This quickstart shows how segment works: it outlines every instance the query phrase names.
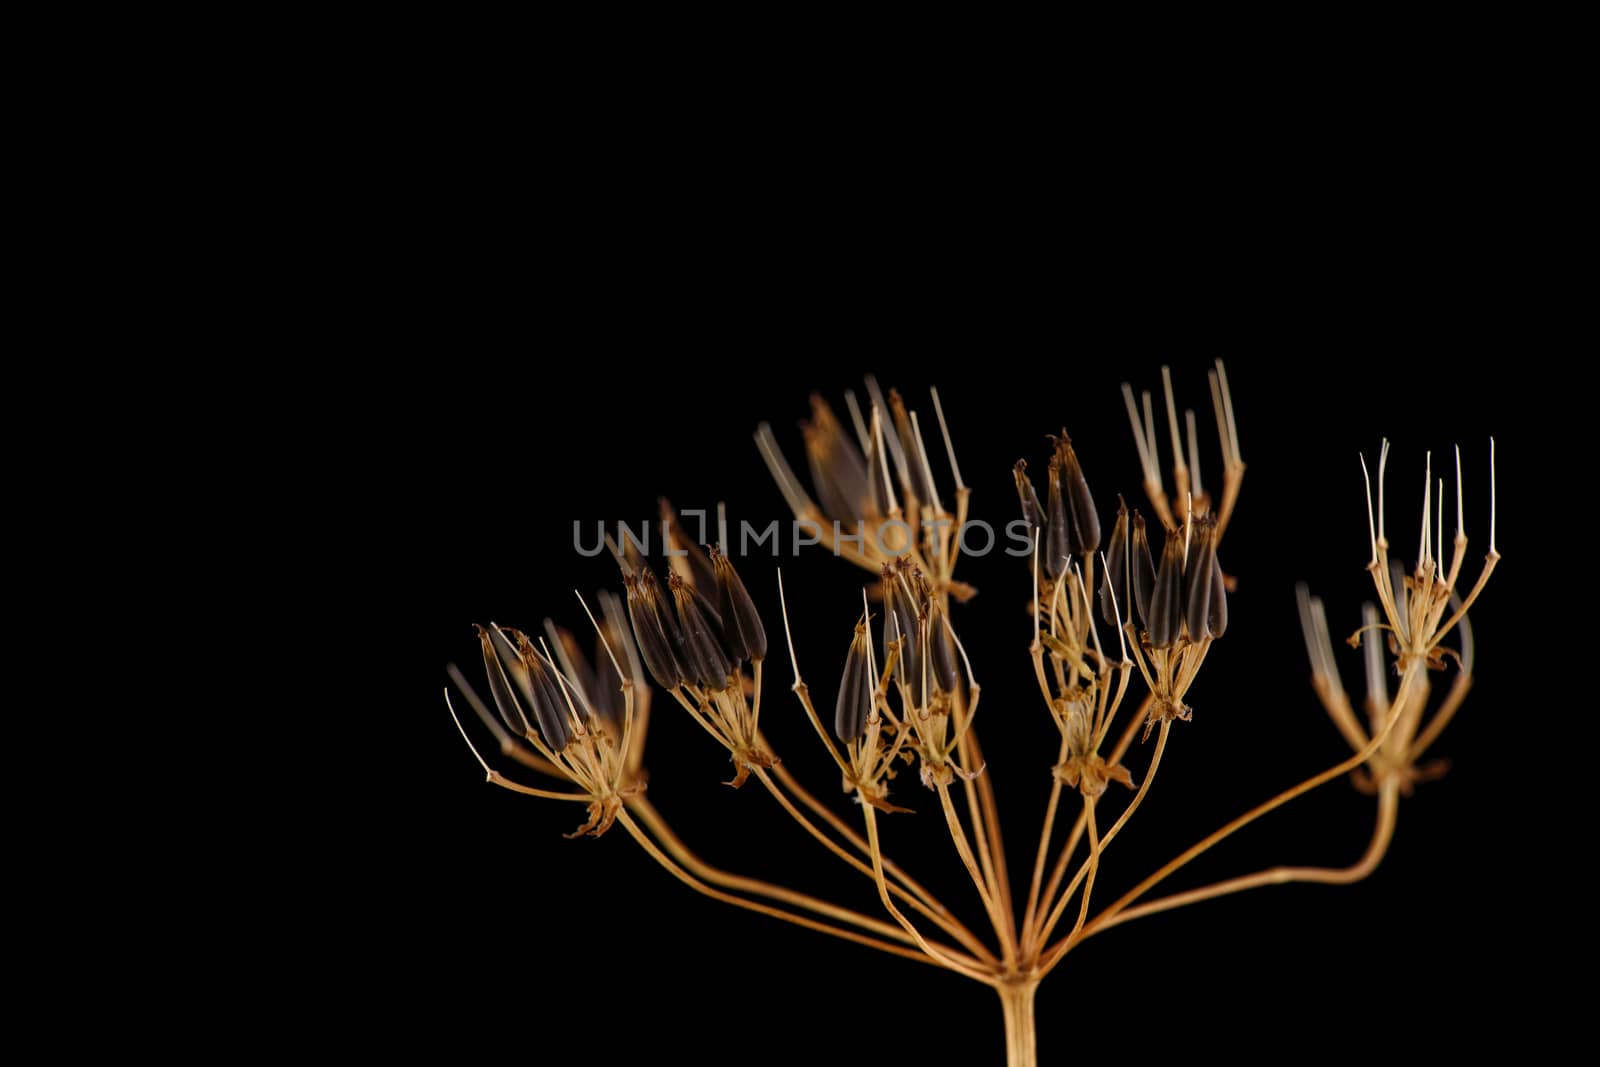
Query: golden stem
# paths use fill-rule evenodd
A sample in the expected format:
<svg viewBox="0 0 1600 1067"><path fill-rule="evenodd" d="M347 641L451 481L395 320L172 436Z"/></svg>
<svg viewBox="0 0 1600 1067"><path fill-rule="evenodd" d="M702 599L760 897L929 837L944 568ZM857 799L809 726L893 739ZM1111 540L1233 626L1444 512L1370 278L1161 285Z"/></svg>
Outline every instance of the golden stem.
<svg viewBox="0 0 1600 1067"><path fill-rule="evenodd" d="M997 985L1003 1008L1007 1052L1007 1067L1037 1067L1036 1034L1034 1009L1037 979L1022 981L1004 981Z"/></svg>
<svg viewBox="0 0 1600 1067"><path fill-rule="evenodd" d="M1150 788L1161 761L1171 728L1171 720L1161 724L1151 763L1133 799L1120 815L1100 843L1099 850L1102 854L1138 808ZM1062 917L1076 887L1088 874L1091 862L1098 862L1093 854L1079 868L1035 936L1035 946L1046 941ZM1063 870L1079 834L1079 828L1087 823L1089 813L1085 812L1079 819L1073 836L1058 865L1058 872ZM1058 951L1045 954L1044 965L1047 971L1064 953ZM1052 899L1053 890L1044 897L1046 901Z"/></svg>
<svg viewBox="0 0 1600 1067"><path fill-rule="evenodd" d="M680 881L699 892L713 899L870 947L896 955L927 962L927 957L911 949L830 925L722 891L704 883L686 871L661 851L624 810L618 814L618 820L653 859Z"/></svg>
<svg viewBox="0 0 1600 1067"><path fill-rule="evenodd" d="M1319 774L1305 780L1238 817L1185 851L1129 891L1088 924L1079 939L1089 935L1170 875L1233 833L1290 801L1357 768L1380 749L1401 716L1400 712L1410 698L1410 690L1422 676L1422 661L1414 659L1406 669L1384 727L1360 752ZM1072 945L1064 939L1053 959L1057 959Z"/></svg>
<svg viewBox="0 0 1600 1067"><path fill-rule="evenodd" d="M1468 674L1459 674L1438 711L1409 748L1408 755L1411 762L1416 762L1433 743L1456 713L1472 685L1472 676Z"/></svg>
<svg viewBox="0 0 1600 1067"><path fill-rule="evenodd" d="M964 781L981 861L990 881L990 891L1001 911L1002 923L997 932L1001 939L1002 956L1009 967L1016 962L1018 940L1016 935L1014 911L997 806L994 797L991 778L983 768L982 751L974 728L969 727L962 737L959 748L963 764L977 775L976 791L971 780ZM975 791L983 821L978 821L978 811L973 809Z"/></svg>
<svg viewBox="0 0 1600 1067"><path fill-rule="evenodd" d="M1024 956L1030 954L1034 946L1035 925L1044 871L1063 784L1061 778L1053 774L1051 791L1036 856L1023 922L1023 939L1021 947ZM1067 740L1063 734L1057 765L1064 763L1067 756Z"/></svg>
<svg viewBox="0 0 1600 1067"><path fill-rule="evenodd" d="M697 877L726 889L755 894L809 910L832 919L848 923L900 942L911 944L911 938L896 926L806 894L757 879L733 874L706 863L686 845L647 799L640 797L629 801L630 809L679 863Z"/></svg>
<svg viewBox="0 0 1600 1067"><path fill-rule="evenodd" d="M1067 937L1069 941L1078 934L1084 925L1098 867L1102 844L1098 837L1095 815L1094 798L1084 797L1084 804L1089 840L1089 850L1087 876L1081 897L1079 914L1072 930Z"/></svg>
<svg viewBox="0 0 1600 1067"><path fill-rule="evenodd" d="M805 806L843 837L864 856L870 856L869 844L857 832L801 785L781 763L772 768L772 774L781 785L792 793ZM953 920L951 913L924 887L893 862L885 859L885 871L943 919Z"/></svg>
<svg viewBox="0 0 1600 1067"><path fill-rule="evenodd" d="M514 792L544 799L579 801L589 802L596 798L588 794L572 794L546 790L525 786L505 778L499 772L490 770L486 781Z"/></svg>
<svg viewBox="0 0 1600 1067"><path fill-rule="evenodd" d="M1120 912L1083 935L1084 937L1140 917L1261 886L1301 882L1332 884L1351 884L1369 876L1385 855L1394 830L1398 808L1399 779L1391 776L1384 779L1380 792L1378 812L1373 834L1365 852L1358 862L1346 868L1277 867L1161 898Z"/></svg>
<svg viewBox="0 0 1600 1067"><path fill-rule="evenodd" d="M981 968L977 960L970 957L931 945L906 917L895 906L888 891L888 886L884 875L883 858L878 839L874 807L863 805L863 811L867 826L869 846L881 902L894 918L928 956L946 968L982 982L991 982L990 978Z"/></svg>
<svg viewBox="0 0 1600 1067"><path fill-rule="evenodd" d="M960 822L949 794L948 786L940 783L938 790L951 837L989 916L998 936L1002 936L1004 924L996 909L996 901L990 894L977 864L964 828Z"/></svg>
<svg viewBox="0 0 1600 1067"><path fill-rule="evenodd" d="M753 769L756 776L790 816L818 841L846 863L869 878L875 877L871 867L854 856L826 835L799 811L788 797L780 791L765 770L759 767ZM937 913L899 886L891 885L889 889L946 932L982 958L992 961L993 957L974 934L951 917Z"/></svg>

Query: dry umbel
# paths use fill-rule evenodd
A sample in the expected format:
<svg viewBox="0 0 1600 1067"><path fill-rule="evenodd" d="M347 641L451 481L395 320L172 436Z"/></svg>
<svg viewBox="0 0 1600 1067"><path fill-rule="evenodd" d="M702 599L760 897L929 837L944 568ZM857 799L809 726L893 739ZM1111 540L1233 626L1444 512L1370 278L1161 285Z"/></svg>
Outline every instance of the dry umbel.
<svg viewBox="0 0 1600 1067"><path fill-rule="evenodd" d="M1209 378L1222 460L1216 495L1202 485L1196 414L1179 412L1167 368L1162 369L1172 468L1168 492L1151 394L1123 388L1153 522L1121 503L1105 538L1078 452L1064 431L1052 439L1042 502L1024 461L1013 470L1030 543L1030 657L1039 695L1060 736L1042 827L1026 881L1014 881L1007 867L1001 820L975 726L982 690L951 614L974 590L954 577L970 501L937 392L931 397L954 488L941 499L919 414L869 380L866 410L848 393L849 429L819 397L803 435L813 491L806 492L763 424L756 441L796 518L811 523L827 546L869 573L829 719L819 710L799 667L780 573L778 587L794 695L860 810L859 830L795 779L760 729L767 629L732 561L719 548L692 545L663 501L671 564L664 584L632 545L614 546L627 598L602 593L598 615L583 605L595 635L592 658L573 634L547 622L541 639L497 625L479 629L489 699L485 702L454 666L450 677L507 759L560 785L536 788L502 776L472 747L490 782L523 794L584 804L589 817L575 833L598 835L618 824L673 876L706 896L899 956L939 966L995 988L1002 1001L1009 1064L1036 1063L1033 1005L1037 986L1085 938L1142 916L1253 887L1295 881L1354 882L1371 872L1387 850L1401 797L1440 768L1420 761L1460 706L1471 685L1474 653L1466 615L1496 566L1492 440L1489 551L1475 582L1461 588L1467 542L1456 451L1455 530L1446 562L1444 483L1427 470L1418 553L1408 572L1386 539L1386 442L1367 490L1371 574L1377 596L1350 642L1364 649L1366 692L1360 716L1340 683L1323 606L1302 587L1299 601L1315 689L1352 756L1258 805L1187 849L1108 905L1093 906L1097 875L1156 779L1173 725L1192 718L1185 697L1229 623L1224 540L1245 473L1225 370L1219 362ZM687 846L646 797L641 757L654 695L649 678L730 755L736 788L753 780L821 846L874 884L883 913L873 915L708 864ZM1350 868L1276 867L1150 900L1151 890L1216 843L1313 788L1347 774L1377 798L1378 813L1367 852ZM886 855L882 822L912 790L933 793L958 862L980 897L989 928L977 933ZM1126 762L1137 740L1153 738L1137 768ZM919 786L897 782L897 772L914 762ZM1440 701L1430 676L1454 672ZM1151 525L1161 526L1159 558Z"/></svg>

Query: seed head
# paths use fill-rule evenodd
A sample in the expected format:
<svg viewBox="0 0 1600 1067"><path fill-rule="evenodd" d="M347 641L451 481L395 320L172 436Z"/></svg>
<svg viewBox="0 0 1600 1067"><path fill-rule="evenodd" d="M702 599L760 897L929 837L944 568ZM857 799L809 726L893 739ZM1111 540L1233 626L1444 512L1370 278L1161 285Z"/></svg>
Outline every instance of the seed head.
<svg viewBox="0 0 1600 1067"><path fill-rule="evenodd" d="M1184 539L1182 531L1170 528L1166 535L1161 565L1155 579L1148 615L1150 643L1153 648L1171 648L1181 636L1184 620L1184 585L1183 581Z"/></svg>
<svg viewBox="0 0 1600 1067"><path fill-rule="evenodd" d="M840 741L847 743L861 737L865 731L867 719L873 703L874 687L869 664L869 650L866 621L857 624L847 657L836 704L835 733Z"/></svg>
<svg viewBox="0 0 1600 1067"><path fill-rule="evenodd" d="M658 500L659 519L669 550L671 566L684 576L697 591L709 597L716 584L713 568L705 550L685 533L675 511L669 501L663 497Z"/></svg>
<svg viewBox="0 0 1600 1067"><path fill-rule="evenodd" d="M710 547L710 561L715 577L715 586L721 614L722 633L724 646L734 660L760 661L764 659L767 651L767 638L759 614L732 563L716 544Z"/></svg>
<svg viewBox="0 0 1600 1067"><path fill-rule="evenodd" d="M1116 604L1126 607L1128 582L1127 569L1128 560L1129 518L1126 506L1119 495L1119 505L1116 520L1105 555L1105 573L1102 579L1099 596L1102 616L1107 624L1113 626L1120 625Z"/></svg>
<svg viewBox="0 0 1600 1067"><path fill-rule="evenodd" d="M647 669L658 684L667 689L674 689L687 680L687 673L678 656L676 630L670 616L663 608L654 574L647 568L641 568L624 576L629 614L639 652Z"/></svg>
<svg viewBox="0 0 1600 1067"><path fill-rule="evenodd" d="M1100 542L1100 526L1089 489L1078 459L1070 441L1064 430L1056 441L1056 459L1059 465L1059 477L1062 492L1066 499L1070 516L1070 526L1067 539L1070 551L1080 558L1089 558L1098 549Z"/></svg>
<svg viewBox="0 0 1600 1067"><path fill-rule="evenodd" d="M529 681L529 698L540 733L548 747L555 751L565 749L571 737L571 729L568 701L554 675L526 635L519 632L517 638L520 660Z"/></svg>
<svg viewBox="0 0 1600 1067"><path fill-rule="evenodd" d="M955 637L942 608L936 602L931 608L928 618L927 645L931 678L940 689L948 693L955 692L958 677L957 650Z"/></svg>
<svg viewBox="0 0 1600 1067"><path fill-rule="evenodd" d="M476 625L483 659L495 708L506 729L515 737L527 737L531 730L531 726L524 715L513 693L511 677L518 676L519 688L526 688L527 680L518 655L498 628L489 629Z"/></svg>
<svg viewBox="0 0 1600 1067"><path fill-rule="evenodd" d="M1047 516L1048 523L1043 544L1041 564L1045 574L1053 581L1066 570L1070 549L1069 540L1070 521L1068 509L1063 498L1059 456L1052 456L1048 465Z"/></svg>
<svg viewBox="0 0 1600 1067"><path fill-rule="evenodd" d="M708 617L694 591L677 573L669 575L669 586L676 608L679 636L686 666L692 679L708 691L727 688L729 677L736 672L721 644L717 625Z"/></svg>
<svg viewBox="0 0 1600 1067"><path fill-rule="evenodd" d="M895 640L904 640L900 647L899 664L896 673L902 684L907 686L914 695L920 693L922 674L921 643L917 624L918 610L908 589L912 587L912 583L903 566L884 564L880 570L884 599L883 644L885 651Z"/></svg>
<svg viewBox="0 0 1600 1067"><path fill-rule="evenodd" d="M847 434L827 403L818 393L811 396L812 419L802 424L807 459L817 500L828 517L845 522L872 513L873 492L867 460Z"/></svg>
<svg viewBox="0 0 1600 1067"><path fill-rule="evenodd" d="M1189 639L1196 643L1210 636L1218 636L1211 633L1213 598L1225 599L1225 591L1217 580L1219 570L1216 555L1214 518L1207 516L1191 521L1193 539L1189 549L1185 575L1186 623Z"/></svg>
<svg viewBox="0 0 1600 1067"><path fill-rule="evenodd" d="M1156 574L1146 533L1146 524L1139 511L1134 510L1132 520L1131 554L1128 562L1135 603L1141 625L1148 630L1151 625L1150 621Z"/></svg>
<svg viewBox="0 0 1600 1067"><path fill-rule="evenodd" d="M1027 465L1025 460L1019 459L1014 466L1013 470L1023 517L1033 530L1043 530L1046 524L1045 512L1041 507L1034 488L1026 473Z"/></svg>

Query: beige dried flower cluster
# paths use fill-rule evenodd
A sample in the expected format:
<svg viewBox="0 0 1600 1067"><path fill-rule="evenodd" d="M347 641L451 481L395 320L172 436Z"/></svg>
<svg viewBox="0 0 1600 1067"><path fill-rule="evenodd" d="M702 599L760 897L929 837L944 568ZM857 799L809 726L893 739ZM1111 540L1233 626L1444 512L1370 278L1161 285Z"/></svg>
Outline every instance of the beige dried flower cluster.
<svg viewBox="0 0 1600 1067"><path fill-rule="evenodd" d="M1064 431L1052 439L1042 501L1023 461L1013 471L1031 546L1032 673L1060 744L1030 878L1014 884L1008 872L1000 817L975 726L982 691L950 610L974 591L955 577L970 500L937 392L931 398L954 486L940 496L919 414L869 380L866 410L847 393L848 428L819 397L804 428L811 492L804 489L764 424L756 441L795 516L821 532L823 543L870 574L829 719L802 678L778 576L794 695L861 811L858 830L792 776L760 728L768 632L741 577L720 547L692 545L665 503L670 568L664 584L633 545L614 545L627 596L602 595L591 657L572 633L548 623L540 639L498 625L479 629L489 702L452 666L451 678L505 757L560 785L536 788L508 779L478 757L490 782L523 794L585 804L589 817L577 833L598 835L618 824L676 878L709 897L968 976L1001 994L1009 1064L1035 1064L1033 1004L1037 987L1083 939L1137 917L1256 886L1293 881L1353 882L1371 872L1389 845L1399 798L1436 769L1418 762L1459 707L1472 682L1473 652L1466 614L1496 566L1491 442L1490 552L1478 578L1464 593L1459 586L1467 543L1456 454L1456 530L1445 565L1443 481L1428 475L1417 560L1410 572L1391 554L1385 531L1386 443L1379 458L1376 497L1368 487L1372 575L1378 599L1352 641L1366 648L1365 722L1339 682L1322 605L1301 588L1301 609L1315 688L1353 755L1229 822L1091 916L1097 873L1157 776L1173 724L1191 717L1184 699L1229 621L1223 543L1245 472L1226 374L1220 361L1209 376L1222 462L1217 494L1202 485L1196 415L1179 411L1166 367L1162 379L1173 464L1171 492L1163 479L1152 396L1123 388L1151 512L1164 533L1158 554L1145 516L1120 503L1107 538L1079 456ZM648 678L730 755L736 787L753 780L820 845L875 884L884 913L872 915L706 864L673 830L646 796L641 758L654 694ZM1366 856L1349 868L1274 868L1149 901L1149 890L1218 841L1312 788L1351 772L1379 798L1379 814ZM979 935L887 856L881 818L907 809L890 798L909 788L933 793L960 864L982 901L990 929ZM1148 761L1137 774L1124 762L1135 739L1153 735ZM1453 664L1456 675L1441 702L1432 702L1429 675ZM1113 785L1133 793L1108 823L1100 811ZM913 763L920 787L894 782Z"/></svg>

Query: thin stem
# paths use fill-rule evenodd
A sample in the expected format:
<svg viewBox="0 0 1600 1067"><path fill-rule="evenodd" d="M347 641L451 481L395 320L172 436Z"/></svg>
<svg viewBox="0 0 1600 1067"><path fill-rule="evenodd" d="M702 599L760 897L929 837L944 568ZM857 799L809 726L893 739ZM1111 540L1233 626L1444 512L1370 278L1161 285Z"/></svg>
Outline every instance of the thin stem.
<svg viewBox="0 0 1600 1067"><path fill-rule="evenodd" d="M804 805L843 837L864 856L870 856L869 843L858 833L802 786L781 763L772 768L772 775ZM927 906L944 919L953 919L948 910L924 887L894 863L885 859L885 870Z"/></svg>
<svg viewBox="0 0 1600 1067"><path fill-rule="evenodd" d="M863 805L863 812L867 827L870 852L881 902L894 918L928 956L949 969L979 981L988 982L990 978L978 967L978 960L932 946L894 904L889 893L884 874L883 858L877 835L875 811L870 805Z"/></svg>
<svg viewBox="0 0 1600 1067"><path fill-rule="evenodd" d="M1074 926L1067 938L1068 942L1079 933L1085 922L1095 880L1102 848L1102 844L1098 837L1095 815L1095 806L1093 798L1084 797L1084 806L1089 838L1089 850L1087 876L1083 891L1080 898L1080 910Z"/></svg>
<svg viewBox="0 0 1600 1067"><path fill-rule="evenodd" d="M875 877L872 868L831 839L810 821L776 785L764 768L755 767L754 774L790 816L818 841L845 862L869 878ZM951 916L938 914L899 886L891 886L891 890L936 924L947 933L978 953L992 959L980 940Z"/></svg>
<svg viewBox="0 0 1600 1067"><path fill-rule="evenodd" d="M995 929L1001 941L1002 957L1008 966L1015 964L1017 946L1014 913L997 808L989 775L983 771L984 763L975 730L970 725L962 736L958 747L964 766L973 769L977 776L976 789L971 778L963 782L983 870L989 881L991 895L995 898L1002 918Z"/></svg>
<svg viewBox="0 0 1600 1067"><path fill-rule="evenodd" d="M1036 856L1024 917L1022 951L1025 956L1031 953L1034 943L1034 929L1044 871L1063 784L1062 778L1053 774L1051 791ZM1067 759L1067 741L1064 734L1057 762L1058 766Z"/></svg>
<svg viewBox="0 0 1600 1067"><path fill-rule="evenodd" d="M1162 722L1152 760L1138 791L1099 844L1098 852L1102 854L1132 816L1148 793L1160 764L1170 732L1171 720ZM1092 851L1061 895L1035 939L1036 944L1046 941L1062 917L1075 889L1098 863L1098 856ZM1071 942L1070 938L1064 938L1042 956L1043 973L1048 973L1065 953ZM1079 820L1087 824L1088 811Z"/></svg>
<svg viewBox="0 0 1600 1067"><path fill-rule="evenodd" d="M684 843L647 799L640 797L629 802L629 808L678 862L699 878L727 889L756 894L809 910L833 919L851 924L899 942L911 943L911 938L896 926L806 894L757 879L730 873L705 862Z"/></svg>
<svg viewBox="0 0 1600 1067"><path fill-rule="evenodd" d="M1463 673L1458 675L1439 710L1416 738L1408 747L1409 758L1414 763L1432 745L1459 708L1472 685L1472 675Z"/></svg>
<svg viewBox="0 0 1600 1067"><path fill-rule="evenodd" d="M1378 865L1385 855L1394 830L1398 808L1399 781L1395 776L1385 778L1380 791L1378 812L1373 835L1362 857L1354 864L1346 868L1276 867L1169 896L1124 910L1085 933L1084 937L1134 919L1194 903L1261 886L1301 882L1332 884L1349 884L1366 878Z"/></svg>
<svg viewBox="0 0 1600 1067"><path fill-rule="evenodd" d="M752 743L758 734L762 691L762 676L763 660L757 659L752 662L753 678L752 682L753 690L752 710L748 730Z"/></svg>
<svg viewBox="0 0 1600 1067"><path fill-rule="evenodd" d="M930 963L927 956L906 947L833 926L716 889L690 874L662 852L625 811L618 813L618 820L653 859L680 881L699 892L713 899L886 952L895 955Z"/></svg>
<svg viewBox="0 0 1600 1067"><path fill-rule="evenodd" d="M1067 866L1087 823L1081 812L1054 866L1048 885L1041 898L1041 905L1047 907L1054 898L1066 874ZM1147 695L1126 726L1107 762L1113 766L1121 761L1138 729L1146 718L1153 698ZM1139 791L1130 805L1130 810L1138 804L1160 762L1160 754L1164 749L1164 741L1158 736L1157 748ZM1041 920L1035 927L1031 941L1036 946L1046 937L1038 932L1044 927ZM1113 829L1113 835L1126 818L1127 812Z"/></svg>
<svg viewBox="0 0 1600 1067"><path fill-rule="evenodd" d="M1410 690L1421 676L1421 666L1414 660L1406 669L1392 708L1383 728L1363 749L1344 761L1284 791L1233 820L1175 858L1136 886L1089 923L1079 938L1088 936L1167 877L1233 833L1292 800L1357 768L1379 750L1401 716L1401 712L1410 698ZM1060 946L1063 952L1072 946L1069 942Z"/></svg>
<svg viewBox="0 0 1600 1067"><path fill-rule="evenodd" d="M505 778L499 772L490 770L486 780L491 783L520 794L546 799L592 802L595 798L587 794L571 794L539 789L525 786Z"/></svg>
<svg viewBox="0 0 1600 1067"><path fill-rule="evenodd" d="M949 794L948 786L940 783L938 790L950 835L963 862L998 933L1003 925L995 911L995 903L980 872L964 828L961 824Z"/></svg>

